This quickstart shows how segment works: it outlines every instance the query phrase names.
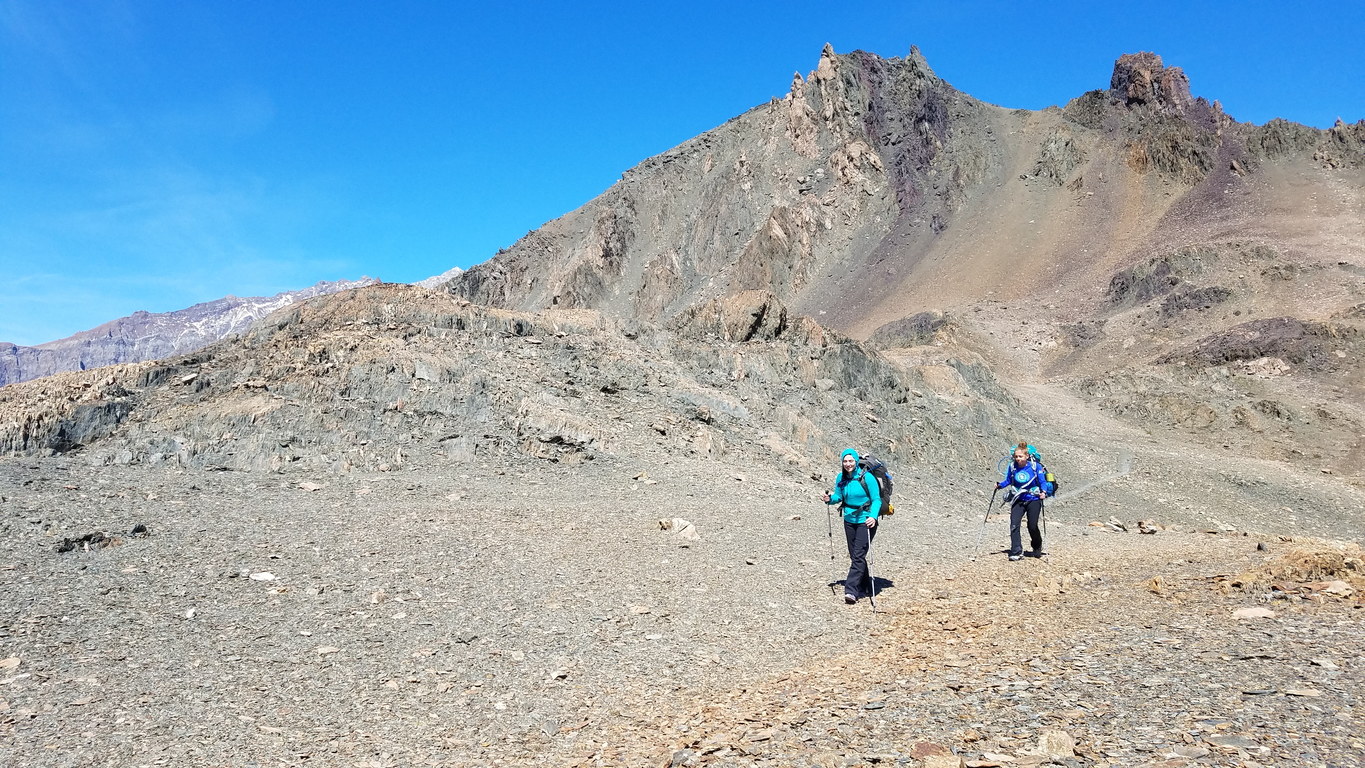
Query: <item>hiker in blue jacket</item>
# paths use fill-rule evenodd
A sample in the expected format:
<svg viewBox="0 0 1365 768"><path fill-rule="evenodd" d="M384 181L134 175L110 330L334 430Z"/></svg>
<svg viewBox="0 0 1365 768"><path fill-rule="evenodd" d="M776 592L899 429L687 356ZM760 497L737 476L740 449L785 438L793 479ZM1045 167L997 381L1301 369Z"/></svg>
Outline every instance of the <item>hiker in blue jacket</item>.
<svg viewBox="0 0 1365 768"><path fill-rule="evenodd" d="M1026 517L1032 551L1027 556L1043 557L1043 538L1039 526L1039 521L1048 492L1046 468L1030 453L1028 443L1020 442L1014 450L1012 463L1005 470L1003 479L996 484L997 489L1012 488L1014 493L1010 514L1010 531L1011 541L1008 555L1010 561L1019 561L1023 555L1020 524Z"/></svg>
<svg viewBox="0 0 1365 768"><path fill-rule="evenodd" d="M847 604L856 603L859 598L874 595L874 587L867 563L867 555L875 535L881 506L880 488L877 479L858 466L859 455L852 448L844 450L841 456L842 470L832 490L824 492L823 499L827 505L839 505L842 510L846 540L851 563L844 585L845 589L844 599Z"/></svg>

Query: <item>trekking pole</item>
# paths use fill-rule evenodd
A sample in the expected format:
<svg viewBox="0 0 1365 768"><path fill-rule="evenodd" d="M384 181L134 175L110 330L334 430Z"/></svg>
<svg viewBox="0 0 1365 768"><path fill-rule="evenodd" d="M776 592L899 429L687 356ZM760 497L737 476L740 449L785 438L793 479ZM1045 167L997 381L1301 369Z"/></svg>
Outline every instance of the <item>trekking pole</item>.
<svg viewBox="0 0 1365 768"><path fill-rule="evenodd" d="M984 532L989 519L990 514L994 504L994 500L999 490L997 486L993 491L990 499L986 508L985 518L979 530L976 546L976 555L979 555L980 549L984 535Z"/></svg>
<svg viewBox="0 0 1365 768"><path fill-rule="evenodd" d="M865 556L865 560L868 579L870 583L870 589L868 595L868 599L873 613L877 612L876 601L875 603L876 584L872 569L872 529L864 525L868 538L868 544Z"/></svg>
<svg viewBox="0 0 1365 768"><path fill-rule="evenodd" d="M829 537L829 543L831 567L831 578L828 584L831 590L832 595L837 596L835 588L837 581L837 565L835 559L835 553L832 535L832 511L830 505L826 503L825 506L827 513L827 525Z"/></svg>

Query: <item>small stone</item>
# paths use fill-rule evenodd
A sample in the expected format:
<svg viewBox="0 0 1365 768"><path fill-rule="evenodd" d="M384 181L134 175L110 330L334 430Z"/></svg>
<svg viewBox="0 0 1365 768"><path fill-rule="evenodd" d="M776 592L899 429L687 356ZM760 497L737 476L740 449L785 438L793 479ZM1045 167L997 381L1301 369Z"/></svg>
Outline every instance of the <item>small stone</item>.
<svg viewBox="0 0 1365 768"><path fill-rule="evenodd" d="M931 756L935 756L952 755L951 750L944 746L933 742L918 742L911 746L910 755L912 758L921 760Z"/></svg>
<svg viewBox="0 0 1365 768"><path fill-rule="evenodd" d="M319 655L328 655L336 653L340 651L340 648L332 646L321 646L316 649L316 653Z"/></svg>
<svg viewBox="0 0 1365 768"><path fill-rule="evenodd" d="M1311 659L1312 664L1319 666L1327 670L1337 670L1340 668L1333 661L1323 658Z"/></svg>
<svg viewBox="0 0 1365 768"><path fill-rule="evenodd" d="M249 574L249 579L255 581L267 582L276 580L276 576L270 572L266 571L264 572L257 572Z"/></svg>
<svg viewBox="0 0 1365 768"><path fill-rule="evenodd" d="M1295 696L1315 698L1323 696L1322 692L1315 689L1285 689L1285 695Z"/></svg>
<svg viewBox="0 0 1365 768"><path fill-rule="evenodd" d="M10 671L18 668L21 660L17 657L8 657L0 661L0 671Z"/></svg>
<svg viewBox="0 0 1365 768"><path fill-rule="evenodd" d="M1057 730L1045 730L1040 734L1038 749L1040 753L1056 759L1069 759L1075 756L1075 742L1072 736L1065 731Z"/></svg>
<svg viewBox="0 0 1365 768"><path fill-rule="evenodd" d="M1263 607L1250 607L1237 610L1233 614L1233 618L1240 619L1273 618L1276 616L1275 612Z"/></svg>
<svg viewBox="0 0 1365 768"><path fill-rule="evenodd" d="M685 520L674 519L674 529L677 533L677 536L687 541L698 541L700 536L693 523Z"/></svg>
<svg viewBox="0 0 1365 768"><path fill-rule="evenodd" d="M310 482L299 482L298 487L302 490L311 492L315 492L320 490L324 487L318 483Z"/></svg>
<svg viewBox="0 0 1365 768"><path fill-rule="evenodd" d="M1329 582L1327 586L1323 591L1332 594L1342 596L1349 596L1355 592L1354 588L1345 581L1336 580Z"/></svg>
<svg viewBox="0 0 1365 768"><path fill-rule="evenodd" d="M1242 750L1259 751L1261 747L1258 743L1245 734L1214 734L1204 737L1205 741L1219 748L1231 751Z"/></svg>

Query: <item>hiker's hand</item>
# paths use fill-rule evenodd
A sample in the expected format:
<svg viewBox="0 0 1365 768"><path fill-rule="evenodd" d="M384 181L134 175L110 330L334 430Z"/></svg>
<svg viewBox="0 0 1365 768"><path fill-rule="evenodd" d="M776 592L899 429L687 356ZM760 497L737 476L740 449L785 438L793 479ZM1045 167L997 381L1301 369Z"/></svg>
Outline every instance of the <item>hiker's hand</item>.
<svg viewBox="0 0 1365 768"><path fill-rule="evenodd" d="M822 498L823 502L827 504L830 502L831 497L831 493L827 490L823 492Z"/></svg>
<svg viewBox="0 0 1365 768"><path fill-rule="evenodd" d="M871 528L875 527L877 523L877 518L868 518L865 522L866 527Z"/></svg>

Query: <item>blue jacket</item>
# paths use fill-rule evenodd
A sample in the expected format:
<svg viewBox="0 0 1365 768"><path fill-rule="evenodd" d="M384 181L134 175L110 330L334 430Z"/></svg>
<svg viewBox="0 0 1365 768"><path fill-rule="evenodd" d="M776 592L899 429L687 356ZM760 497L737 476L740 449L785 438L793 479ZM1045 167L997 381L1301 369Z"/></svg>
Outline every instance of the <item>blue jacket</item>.
<svg viewBox="0 0 1365 768"><path fill-rule="evenodd" d="M861 524L870 518L878 518L881 507L880 487L877 478L856 465L852 477L846 482L843 475L842 468L830 494L829 504L842 506L844 521L853 524ZM858 454L854 449L847 449L841 455L841 466L843 457L851 455L857 462Z"/></svg>
<svg viewBox="0 0 1365 768"><path fill-rule="evenodd" d="M1003 479L997 483L997 488L1002 489L1011 486L1015 487L1019 492L1016 499L1026 502L1042 499L1041 492L1049 492L1049 485L1046 480L1047 470L1040 462L1031 459L1022 467L1017 467L1012 460L1005 471Z"/></svg>

